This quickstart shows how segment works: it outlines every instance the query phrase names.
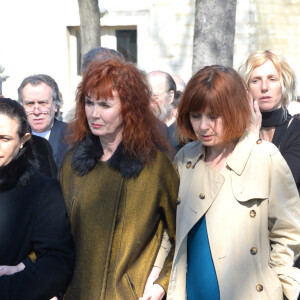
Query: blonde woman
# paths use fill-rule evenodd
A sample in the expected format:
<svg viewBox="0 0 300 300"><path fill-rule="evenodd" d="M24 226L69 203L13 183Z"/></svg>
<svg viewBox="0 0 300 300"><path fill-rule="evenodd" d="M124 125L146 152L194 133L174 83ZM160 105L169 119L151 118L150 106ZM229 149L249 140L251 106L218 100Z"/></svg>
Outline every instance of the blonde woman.
<svg viewBox="0 0 300 300"><path fill-rule="evenodd" d="M287 107L290 102L296 99L296 81L295 74L285 58L273 51L267 50L263 51L255 51L250 55L244 65L240 67L240 73L246 82L250 94L258 103L262 116L262 126L260 132L260 138L267 141L271 142L277 146L290 168L294 177L299 192L300 190L300 120L291 116L288 112Z"/></svg>

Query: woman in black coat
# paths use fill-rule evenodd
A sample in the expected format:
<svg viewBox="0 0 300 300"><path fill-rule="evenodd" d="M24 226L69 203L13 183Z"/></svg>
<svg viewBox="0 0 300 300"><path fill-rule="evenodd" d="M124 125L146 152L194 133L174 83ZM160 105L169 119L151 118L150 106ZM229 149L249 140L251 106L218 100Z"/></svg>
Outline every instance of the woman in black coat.
<svg viewBox="0 0 300 300"><path fill-rule="evenodd" d="M297 186L300 195L300 120L291 116L288 112L287 107L290 101L296 98L296 80L295 75L292 69L285 59L285 58L273 51L267 50L263 51L255 51L250 55L244 65L240 66L240 72L247 84L249 92L253 99L257 101L260 110L262 114L262 126L260 130L260 138L271 142L277 146L282 154L291 170Z"/></svg>
<svg viewBox="0 0 300 300"><path fill-rule="evenodd" d="M32 300L36 299L47 300L64 292L71 278L74 265L74 257L72 240L70 232L70 228L60 187L56 179L46 177L36 172L38 165L37 159L31 141L30 128L27 122L26 114L22 106L12 99L0 99L0 299L28 299ZM35 253L36 258L33 262L29 257L30 253Z"/></svg>

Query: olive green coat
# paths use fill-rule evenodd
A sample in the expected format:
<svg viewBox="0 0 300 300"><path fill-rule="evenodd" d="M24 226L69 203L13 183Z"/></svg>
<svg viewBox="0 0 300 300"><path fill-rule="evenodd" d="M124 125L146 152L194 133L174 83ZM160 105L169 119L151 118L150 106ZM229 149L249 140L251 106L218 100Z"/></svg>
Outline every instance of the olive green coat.
<svg viewBox="0 0 300 300"><path fill-rule="evenodd" d="M60 179L68 213L70 218L76 253L76 264L73 278L66 295L64 299L82 299L86 300L107 299L137 299L142 296L147 278L154 264L162 239L164 228L168 229L170 240L174 243L176 201L179 181L177 173L169 157L162 152L158 152L152 164L143 167L137 178L122 176L120 171L116 166L112 168L111 163L97 161L92 169L85 175L81 176L71 167L72 151L67 154L61 169ZM173 256L174 251L171 251L165 263L157 282L167 291ZM117 159L117 164L122 165L123 157ZM130 161L134 168L135 162Z"/></svg>

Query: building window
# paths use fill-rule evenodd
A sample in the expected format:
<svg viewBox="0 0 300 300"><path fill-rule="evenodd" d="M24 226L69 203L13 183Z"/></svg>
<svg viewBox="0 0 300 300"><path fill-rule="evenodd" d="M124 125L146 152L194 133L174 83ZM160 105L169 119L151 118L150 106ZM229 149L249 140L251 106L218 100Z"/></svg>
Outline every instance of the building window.
<svg viewBox="0 0 300 300"><path fill-rule="evenodd" d="M113 49L118 51L124 56L125 60L129 61L133 63L137 63L137 33L136 26L126 26L122 27L106 26L102 26L101 29L101 46ZM69 38L68 42L69 46L69 54L70 74L80 76L81 74L81 59L82 61L81 53L80 28L77 26L72 27L68 27L69 34Z"/></svg>
<svg viewBox="0 0 300 300"><path fill-rule="evenodd" d="M124 58L128 61L135 63L137 62L137 30L116 30L117 48L118 51L123 54Z"/></svg>

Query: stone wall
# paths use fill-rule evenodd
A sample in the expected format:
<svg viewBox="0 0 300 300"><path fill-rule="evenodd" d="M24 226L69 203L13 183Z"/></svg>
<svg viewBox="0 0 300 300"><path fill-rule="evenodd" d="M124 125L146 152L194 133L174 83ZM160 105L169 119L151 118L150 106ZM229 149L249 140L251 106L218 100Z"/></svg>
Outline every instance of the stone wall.
<svg viewBox="0 0 300 300"><path fill-rule="evenodd" d="M258 50L273 49L278 51L285 56L293 68L299 79L300 73L300 0L238 0L236 23L235 49L234 56L234 67L238 68L252 51ZM299 86L298 91L300 92Z"/></svg>

